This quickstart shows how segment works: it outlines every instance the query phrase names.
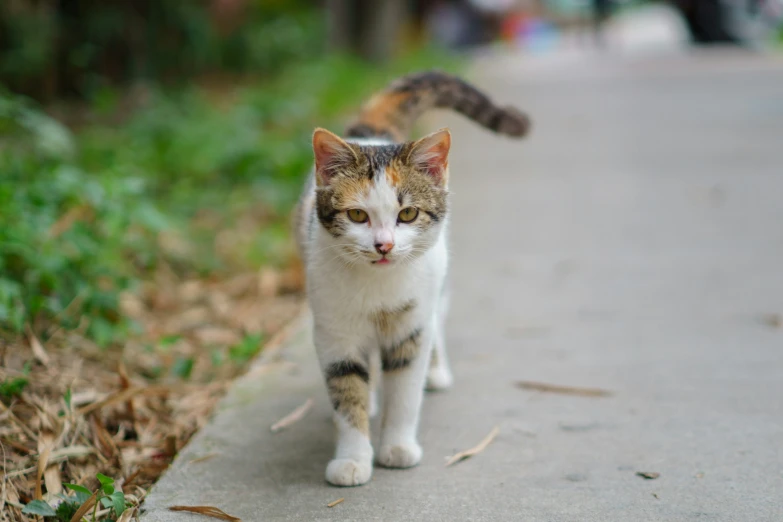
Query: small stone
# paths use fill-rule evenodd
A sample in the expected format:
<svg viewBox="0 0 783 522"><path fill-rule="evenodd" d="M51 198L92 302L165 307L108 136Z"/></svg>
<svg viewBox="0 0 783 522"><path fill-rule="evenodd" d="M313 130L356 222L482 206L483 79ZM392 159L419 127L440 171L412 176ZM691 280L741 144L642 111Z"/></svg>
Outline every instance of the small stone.
<svg viewBox="0 0 783 522"><path fill-rule="evenodd" d="M636 473L636 475L648 480L650 480L657 479L660 475L660 473L656 472L644 472L640 471Z"/></svg>

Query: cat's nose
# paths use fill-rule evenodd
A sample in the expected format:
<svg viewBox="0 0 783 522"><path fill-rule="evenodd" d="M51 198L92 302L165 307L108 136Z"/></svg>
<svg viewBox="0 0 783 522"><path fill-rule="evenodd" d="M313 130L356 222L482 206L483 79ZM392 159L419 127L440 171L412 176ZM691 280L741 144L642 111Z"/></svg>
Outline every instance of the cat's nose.
<svg viewBox="0 0 783 522"><path fill-rule="evenodd" d="M389 253L393 248L395 243L391 242L386 242L388 243L375 243L375 248L378 253L385 255Z"/></svg>

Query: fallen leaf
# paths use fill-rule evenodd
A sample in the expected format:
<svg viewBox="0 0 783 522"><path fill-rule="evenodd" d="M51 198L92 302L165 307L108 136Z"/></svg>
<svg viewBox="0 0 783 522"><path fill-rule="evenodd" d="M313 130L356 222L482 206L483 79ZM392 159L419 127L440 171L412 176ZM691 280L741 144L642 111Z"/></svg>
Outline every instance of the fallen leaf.
<svg viewBox="0 0 783 522"><path fill-rule="evenodd" d="M783 315L776 313L771 314L767 314L762 317L762 321L768 326L772 328L778 328L783 327Z"/></svg>
<svg viewBox="0 0 783 522"><path fill-rule="evenodd" d="M298 407L289 414L281 419L270 427L272 432L277 432L301 420L307 413L313 405L313 399L308 397L307 401Z"/></svg>
<svg viewBox="0 0 783 522"><path fill-rule="evenodd" d="M44 473L44 483L47 490L47 494L54 495L60 494L63 490L61 473L58 465L54 465L52 466L48 466Z"/></svg>
<svg viewBox="0 0 783 522"><path fill-rule="evenodd" d="M80 457L92 454L96 451L92 447L81 445L74 445L67 447L52 451L50 457L50 461L59 461L71 457Z"/></svg>
<svg viewBox="0 0 783 522"><path fill-rule="evenodd" d="M42 479L48 463L54 440L54 437L50 434L43 434L38 441L39 458L37 466L37 473L34 491L35 499L39 500L43 498L42 491Z"/></svg>
<svg viewBox="0 0 783 522"><path fill-rule="evenodd" d="M45 366L48 366L50 359L48 354L39 340L30 327L27 327L30 346L34 356L39 362Z"/></svg>
<svg viewBox="0 0 783 522"><path fill-rule="evenodd" d="M650 480L657 479L660 475L660 473L656 472L641 472L641 471L636 473L636 475L648 480Z"/></svg>
<svg viewBox="0 0 783 522"><path fill-rule="evenodd" d="M333 501L327 504L327 508L331 508L343 502L344 500L344 498L340 498L338 499Z"/></svg>
<svg viewBox="0 0 783 522"><path fill-rule="evenodd" d="M520 388L535 391L560 394L593 397L598 397L611 396L613 392L597 388L584 388L550 384L537 382L525 381L519 381L515 385Z"/></svg>
<svg viewBox="0 0 783 522"><path fill-rule="evenodd" d="M101 490L96 490L81 506L74 514L70 520L70 522L79 522L92 508L96 502L98 493Z"/></svg>
<svg viewBox="0 0 783 522"><path fill-rule="evenodd" d="M89 220L92 216L92 212L91 208L85 205L82 205L77 207L72 208L60 217L48 230L50 237L56 238L68 230L78 221Z"/></svg>
<svg viewBox="0 0 783 522"><path fill-rule="evenodd" d="M174 511L179 511L188 512L205 515L206 516L232 522L241 522L241 519L228 514L218 508L210 506L173 506L168 509Z"/></svg>
<svg viewBox="0 0 783 522"><path fill-rule="evenodd" d="M128 522L132 519L131 518L135 512L136 508L132 507L128 507L117 520L116 522Z"/></svg>
<svg viewBox="0 0 783 522"><path fill-rule="evenodd" d="M448 459L445 466L448 466L473 456L481 452L492 442L499 432L499 427L495 426L492 430L479 444L474 447L456 454Z"/></svg>

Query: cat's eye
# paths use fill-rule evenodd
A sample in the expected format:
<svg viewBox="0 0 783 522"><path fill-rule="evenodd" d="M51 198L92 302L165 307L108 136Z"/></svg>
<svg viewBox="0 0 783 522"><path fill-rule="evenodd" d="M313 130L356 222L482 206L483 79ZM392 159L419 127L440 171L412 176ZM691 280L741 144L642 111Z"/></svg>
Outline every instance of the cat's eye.
<svg viewBox="0 0 783 522"><path fill-rule="evenodd" d="M409 223L415 220L418 215L418 209L411 207L407 207L399 212L398 217L398 221L405 223Z"/></svg>
<svg viewBox="0 0 783 522"><path fill-rule="evenodd" d="M350 209L346 212L350 220L356 223L366 223L369 218L368 214L364 210L358 209Z"/></svg>

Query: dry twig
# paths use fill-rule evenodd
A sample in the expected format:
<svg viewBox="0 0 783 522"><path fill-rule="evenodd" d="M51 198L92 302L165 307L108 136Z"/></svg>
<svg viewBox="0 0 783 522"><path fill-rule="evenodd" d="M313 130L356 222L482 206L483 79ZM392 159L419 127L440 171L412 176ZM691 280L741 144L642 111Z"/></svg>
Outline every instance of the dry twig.
<svg viewBox="0 0 783 522"><path fill-rule="evenodd" d="M340 498L338 499L333 501L327 504L327 508L331 508L343 502L344 500L344 498Z"/></svg>
<svg viewBox="0 0 783 522"><path fill-rule="evenodd" d="M168 509L174 511L179 511L195 513L231 522L241 522L241 519L228 514L218 508L210 506L173 506Z"/></svg>
<svg viewBox="0 0 783 522"><path fill-rule="evenodd" d="M528 381L519 381L515 384L520 388L535 391L552 393L569 395L573 395L591 397L600 397L611 396L612 392L603 389L595 388L586 388L557 385L552 384Z"/></svg>
<svg viewBox="0 0 783 522"><path fill-rule="evenodd" d="M479 444L474 447L456 454L448 459L445 466L449 466L458 462L476 455L484 450L492 442L499 432L499 426L495 426L492 430Z"/></svg>
<svg viewBox="0 0 783 522"><path fill-rule="evenodd" d="M270 428L272 432L277 432L297 422L303 418L311 408L313 404L313 398L308 398L305 402L290 413L275 423Z"/></svg>
<svg viewBox="0 0 783 522"><path fill-rule="evenodd" d="M189 461L189 464L194 464L203 462L211 459L217 456L219 454L217 453L210 453L193 459Z"/></svg>
<svg viewBox="0 0 783 522"><path fill-rule="evenodd" d="M180 387L159 385L160 386L137 387L133 387L125 389L119 392L114 393L99 401L88 405L81 408L76 411L76 415L86 415L109 405L127 401L135 397L159 395L166 395L178 390Z"/></svg>

